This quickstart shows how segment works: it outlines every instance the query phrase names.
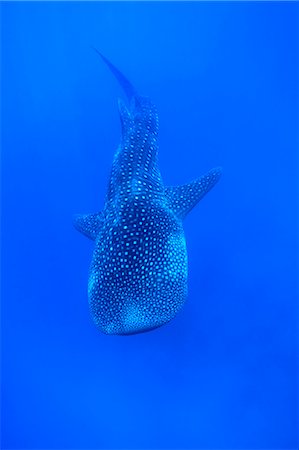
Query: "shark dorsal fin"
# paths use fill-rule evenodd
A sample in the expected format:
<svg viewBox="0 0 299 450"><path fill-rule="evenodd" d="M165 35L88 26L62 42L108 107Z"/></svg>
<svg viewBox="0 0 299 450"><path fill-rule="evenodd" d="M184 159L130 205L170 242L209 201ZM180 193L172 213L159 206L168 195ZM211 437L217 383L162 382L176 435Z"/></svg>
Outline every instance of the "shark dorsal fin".
<svg viewBox="0 0 299 450"><path fill-rule="evenodd" d="M169 204L170 209L181 219L184 219L185 217L193 208L218 181L221 175L222 171L221 167L218 167L211 170L204 175L190 183L174 187L165 187L165 194Z"/></svg>
<svg viewBox="0 0 299 450"><path fill-rule="evenodd" d="M130 112L123 101L120 99L118 99L118 106L121 124L123 133L131 127L133 126L133 120L131 116Z"/></svg>
<svg viewBox="0 0 299 450"><path fill-rule="evenodd" d="M92 240L96 240L96 239L101 228L104 220L104 215L101 211L100 213L90 214L78 214L74 216L73 221L75 228L80 232Z"/></svg>

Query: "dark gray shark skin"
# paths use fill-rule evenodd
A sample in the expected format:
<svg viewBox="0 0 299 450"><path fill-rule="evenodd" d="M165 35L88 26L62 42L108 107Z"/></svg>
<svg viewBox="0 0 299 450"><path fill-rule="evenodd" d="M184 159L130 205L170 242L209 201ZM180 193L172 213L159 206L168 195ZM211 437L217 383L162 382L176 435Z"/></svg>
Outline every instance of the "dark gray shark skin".
<svg viewBox="0 0 299 450"><path fill-rule="evenodd" d="M121 142L115 154L104 209L96 214L77 215L74 220L75 228L96 242L90 269L88 285L88 295L91 314L95 324L102 332L112 335L128 335L152 330L165 324L174 318L185 302L187 295L187 253L183 225L183 220L189 212L218 181L221 174L221 168L216 168L188 184L175 187L165 187L157 163L157 155L158 115L155 107L149 99L138 95L131 84L104 56L99 54L119 81L128 98L128 107L119 100L119 108L122 130Z"/></svg>

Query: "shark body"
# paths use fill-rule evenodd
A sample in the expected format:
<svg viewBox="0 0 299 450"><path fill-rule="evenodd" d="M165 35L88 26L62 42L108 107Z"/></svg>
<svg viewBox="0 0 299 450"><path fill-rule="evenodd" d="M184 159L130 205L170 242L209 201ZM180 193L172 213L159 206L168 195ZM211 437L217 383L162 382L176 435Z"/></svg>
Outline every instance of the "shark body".
<svg viewBox="0 0 299 450"><path fill-rule="evenodd" d="M96 242L89 273L88 292L90 309L95 325L106 334L124 335L144 332L157 328L170 321L182 307L187 297L187 278L188 274L186 245L183 227L183 221L187 214L197 203L217 182L221 174L221 168L216 168L190 183L175 187L165 187L157 163L157 151L158 117L156 108L150 99L138 95L132 85L111 62L99 54L119 81L128 98L128 107L119 100L119 108L122 130L121 142L115 154L104 209L99 213L75 216L74 226L86 236Z"/></svg>

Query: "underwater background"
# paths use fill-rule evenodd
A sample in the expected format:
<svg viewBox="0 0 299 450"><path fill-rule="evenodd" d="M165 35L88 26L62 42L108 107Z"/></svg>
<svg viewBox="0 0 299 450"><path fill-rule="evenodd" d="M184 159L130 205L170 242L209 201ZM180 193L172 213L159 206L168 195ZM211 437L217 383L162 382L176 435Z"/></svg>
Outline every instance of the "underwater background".
<svg viewBox="0 0 299 450"><path fill-rule="evenodd" d="M2 49L2 449L96 449L273 449L298 448L297 395L297 274L298 232L297 226L298 158L298 4L278 2L143 3L53 2L9 2L1 4ZM71 217L76 213L95 212L103 207L113 155L121 137L116 98L125 96L107 68L90 47L95 46L133 82L140 94L151 97L157 106L160 119L160 168L166 185L182 184L221 164L224 173L219 183L186 218L185 229L189 260L189 295L184 309L169 324L149 333L130 336L106 336L96 329L89 316L86 281L94 243L74 230Z"/></svg>

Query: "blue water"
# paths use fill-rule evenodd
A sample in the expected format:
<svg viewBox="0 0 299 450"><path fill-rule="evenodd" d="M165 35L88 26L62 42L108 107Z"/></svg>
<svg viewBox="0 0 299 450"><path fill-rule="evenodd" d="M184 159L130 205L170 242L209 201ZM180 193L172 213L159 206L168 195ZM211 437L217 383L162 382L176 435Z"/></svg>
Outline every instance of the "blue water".
<svg viewBox="0 0 299 450"><path fill-rule="evenodd" d="M13 449L95 449L246 449L297 448L296 329L296 259L298 250L296 220L298 121L298 3L219 2L203 3L22 3L2 3L2 436L2 448ZM87 297L87 279L93 244L72 228L73 213L93 212L102 209L113 153L121 137L116 98L124 95L104 64L89 47L95 45L129 77L141 94L151 96L160 114L160 167L166 185L184 183L221 164L224 171L221 180L184 221L189 257L189 296L185 307L173 321L153 332L126 337L102 335L90 321Z"/></svg>

